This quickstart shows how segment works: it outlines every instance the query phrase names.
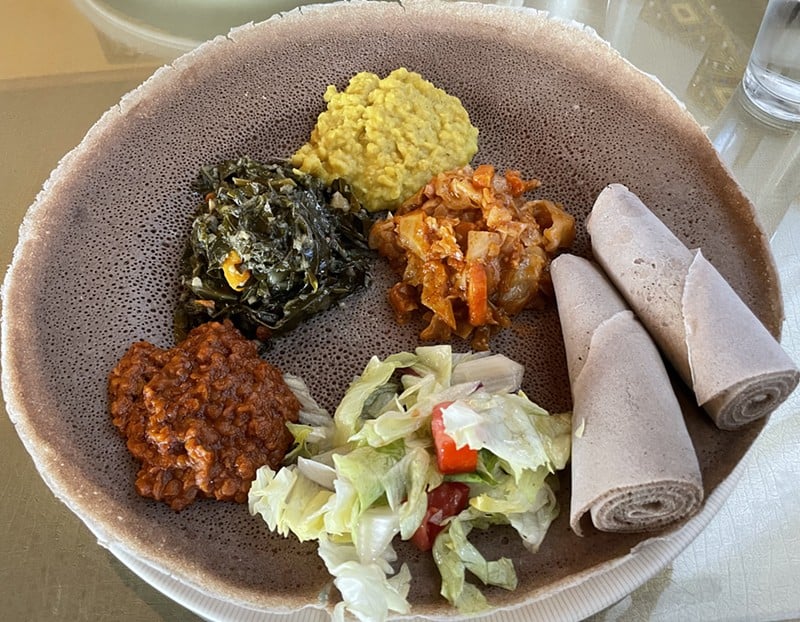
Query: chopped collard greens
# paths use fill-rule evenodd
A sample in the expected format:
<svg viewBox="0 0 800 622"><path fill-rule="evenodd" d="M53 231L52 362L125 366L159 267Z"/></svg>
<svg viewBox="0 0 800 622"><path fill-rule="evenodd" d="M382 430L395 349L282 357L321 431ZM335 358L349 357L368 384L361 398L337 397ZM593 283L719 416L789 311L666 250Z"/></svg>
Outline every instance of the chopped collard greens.
<svg viewBox="0 0 800 622"><path fill-rule="evenodd" d="M243 157L202 168L193 186L204 198L197 210L181 268L182 291L175 317L176 335L180 338L192 327L205 321L229 318L244 334L261 341L290 329L311 315L324 310L369 282L369 268L374 259L366 241L371 221L343 181L335 181L329 185L280 161L264 163Z"/></svg>

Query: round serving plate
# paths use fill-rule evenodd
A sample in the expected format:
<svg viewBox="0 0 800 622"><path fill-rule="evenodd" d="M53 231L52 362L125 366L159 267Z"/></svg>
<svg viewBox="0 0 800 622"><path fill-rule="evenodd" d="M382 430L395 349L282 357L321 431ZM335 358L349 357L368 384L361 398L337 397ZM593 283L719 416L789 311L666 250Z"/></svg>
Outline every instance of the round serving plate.
<svg viewBox="0 0 800 622"><path fill-rule="evenodd" d="M564 581L555 589L546 591L532 601L501 609L494 609L484 615L471 616L473 620L490 619L494 622L549 622L561 620L581 620L613 605L654 577L696 538L720 510L738 482L746 465L746 459L718 486L706 501L702 510L678 529L664 537L650 538L616 561L574 576L571 581ZM249 607L206 592L200 588L170 574L115 546L109 549L125 566L156 589L209 622L323 622L330 617L324 609L306 607L290 613L277 614ZM449 619L445 614L436 619Z"/></svg>
<svg viewBox="0 0 800 622"><path fill-rule="evenodd" d="M303 3L296 0L173 0L166 2L155 0L72 0L75 5L89 20L96 29L113 41L129 48L158 58L169 59L193 49L201 43L218 35L225 35L232 27L251 22L260 22L275 14L294 9Z"/></svg>
<svg viewBox="0 0 800 622"><path fill-rule="evenodd" d="M107 375L131 343L142 338L164 347L173 344L172 320L180 259L196 201L189 185L202 165L245 154L261 159L290 156L306 139L324 105L322 94L330 83L343 89L351 75L366 70L383 75L403 65L460 98L480 132L476 161L542 179L539 195L562 203L576 218L579 233L572 252L589 257L591 251L584 224L595 197L609 183L620 182L634 190L690 247L700 247L772 332L779 334L782 310L776 269L752 207L695 121L661 85L629 64L591 31L530 9L410 0L406 2L344 2L302 8L211 40L163 68L107 112L54 171L25 218L3 293L3 389L9 413L44 480L110 550L152 584L210 619L265 619L307 608L314 618L330 594L330 580L313 544L275 536L242 505L202 501L179 513L136 494L132 485L137 467L109 420L106 397ZM658 534L600 534L579 538L568 528L569 471L562 472L559 499L563 509L538 553L530 554L504 529L476 534L476 545L513 559L520 579L517 591L488 590L493 614L528 619L574 619L604 608L642 584L678 554L716 513L735 482L736 468L765 422L734 433L719 431L695 405L685 386L675 385L702 470L707 501L697 517ZM374 285L274 342L266 357L285 371L303 376L320 402L331 410L370 355L383 356L418 346L418 326L395 326L384 295L391 275L376 258ZM553 308L523 314L491 346L526 365L525 392L551 412L571 407L559 320ZM415 576L410 597L414 615L436 619L455 615L438 594L436 572L429 558L402 544L397 549Z"/></svg>

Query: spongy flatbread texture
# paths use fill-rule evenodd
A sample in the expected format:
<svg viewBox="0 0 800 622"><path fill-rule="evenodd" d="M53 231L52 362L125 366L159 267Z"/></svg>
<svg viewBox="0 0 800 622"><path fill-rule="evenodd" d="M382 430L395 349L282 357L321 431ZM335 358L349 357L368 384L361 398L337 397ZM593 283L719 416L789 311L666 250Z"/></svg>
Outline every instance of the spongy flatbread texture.
<svg viewBox="0 0 800 622"><path fill-rule="evenodd" d="M580 536L583 532L582 522L590 513L592 525L601 531L620 532L653 531L685 518L699 509L703 493L699 464L659 351L648 334L599 267L583 258L565 254L553 260L551 271L563 333L573 400L570 525Z"/></svg>
<svg viewBox="0 0 800 622"><path fill-rule="evenodd" d="M324 105L322 94L329 83L343 89L351 75L364 70L384 75L402 65L462 99L480 133L476 162L516 168L545 182L537 195L560 202L577 217L576 255L590 254L583 223L598 192L613 181L632 188L691 248L699 245L772 332L778 333L782 316L776 272L750 205L717 158L699 127L659 85L630 66L594 35L534 12L476 4L353 2L294 12L215 40L160 71L108 113L60 164L27 216L5 286L3 314L4 396L20 435L49 485L98 535L214 595L263 609L288 610L315 603L329 579L313 545L274 536L241 505L203 501L178 514L133 492L136 467L110 422L105 395L106 375L133 340L146 339L160 346L170 346L179 261L195 201L188 186L201 165L244 154L259 158L290 155L305 141ZM369 358L415 347L419 326L396 327L384 295L391 278L378 262L374 287L276 342L267 358L285 371L304 376L321 402L331 409ZM509 531L476 534L476 543L515 561L521 582L517 591L488 590L489 600L498 607L528 601L622 556L647 536L598 534L580 539L568 529L569 473L563 473L560 497L563 510L537 555L528 554ZM558 318L553 310L524 314L491 346L526 365L525 392L553 411L570 408L570 393ZM706 496L726 477L757 435L763 421L734 435L721 433L702 416L680 386L678 392L701 465ZM442 600L431 561L399 546L415 577L410 595L416 614L432 615L451 611Z"/></svg>
<svg viewBox="0 0 800 622"><path fill-rule="evenodd" d="M793 392L800 378L796 365L703 255L702 250L689 250L629 189L613 183L599 194L587 223L595 256L648 329L656 342L686 383L692 386L698 404L702 405L720 428L733 430L773 411Z"/></svg>

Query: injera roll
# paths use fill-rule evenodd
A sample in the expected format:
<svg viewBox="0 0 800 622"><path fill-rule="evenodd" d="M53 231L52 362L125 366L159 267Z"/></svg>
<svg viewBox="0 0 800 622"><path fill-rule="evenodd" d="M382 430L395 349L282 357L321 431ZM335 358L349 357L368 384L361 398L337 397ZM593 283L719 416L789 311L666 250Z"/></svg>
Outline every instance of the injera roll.
<svg viewBox="0 0 800 622"><path fill-rule="evenodd" d="M575 534L584 535L583 517L589 512L594 526L601 531L622 532L654 531L691 515L699 508L703 497L703 486L698 461L679 405L658 350L645 330L601 271L588 261L573 255L562 255L552 262L551 271L563 333L573 400L572 475L570 524Z"/></svg>
<svg viewBox="0 0 800 622"><path fill-rule="evenodd" d="M721 429L735 429L769 414L791 394L800 379L797 367L773 336L699 250L689 250L643 202L623 185L613 184L606 187L597 198L587 223L594 255L662 351L695 394L697 401Z"/></svg>

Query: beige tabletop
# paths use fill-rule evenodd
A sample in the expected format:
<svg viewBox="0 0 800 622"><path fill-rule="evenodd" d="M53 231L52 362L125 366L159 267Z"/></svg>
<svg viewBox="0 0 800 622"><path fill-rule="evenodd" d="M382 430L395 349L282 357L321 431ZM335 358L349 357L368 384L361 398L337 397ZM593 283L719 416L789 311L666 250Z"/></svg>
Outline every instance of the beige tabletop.
<svg viewBox="0 0 800 622"><path fill-rule="evenodd" d="M264 0L36 0L3 0L4 31L0 44L0 183L2 190L0 262L9 264L22 217L51 170L106 110L163 64L203 40L238 23L262 18L293 3ZM694 114L757 207L764 227L774 233L773 248L785 290L787 320L783 344L796 360L800 357L800 136L796 128L778 126L752 115L737 88L767 0L543 0L524 3L590 25L638 67L658 77ZM796 394L772 418L745 461L741 477L723 510L673 564L630 596L595 616L595 620L690 619L715 620L800 618L800 454L796 450L800 437L800 401ZM119 620L147 622L200 619L140 579L109 553L43 483L4 413L0 420L0 618L6 620Z"/></svg>

